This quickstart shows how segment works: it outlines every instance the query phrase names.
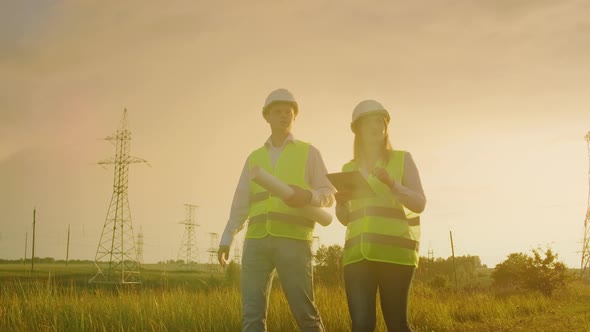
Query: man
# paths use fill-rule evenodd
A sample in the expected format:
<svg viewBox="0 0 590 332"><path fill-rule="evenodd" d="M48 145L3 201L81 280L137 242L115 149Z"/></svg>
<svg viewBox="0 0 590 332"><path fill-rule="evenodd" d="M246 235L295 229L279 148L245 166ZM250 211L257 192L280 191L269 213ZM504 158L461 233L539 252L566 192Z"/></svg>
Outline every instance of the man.
<svg viewBox="0 0 590 332"><path fill-rule="evenodd" d="M292 94L283 88L270 93L265 102L262 114L271 129L271 135L262 147L251 153L245 164L234 196L229 219L221 239L218 254L220 265L225 266L234 235L241 229L246 219L249 219L242 259L242 281L243 331L266 331L266 315L273 274L276 269L292 313L301 331L323 331L324 327L314 301L313 293L311 241L315 222L302 215L300 208L309 205L320 207L332 206L334 189L325 176L327 172L324 162L318 150L310 144L296 140L291 133L291 129L298 112L298 105ZM290 186L294 191L293 195L284 200L270 194L263 188L250 180L249 171L256 166L264 169Z"/></svg>

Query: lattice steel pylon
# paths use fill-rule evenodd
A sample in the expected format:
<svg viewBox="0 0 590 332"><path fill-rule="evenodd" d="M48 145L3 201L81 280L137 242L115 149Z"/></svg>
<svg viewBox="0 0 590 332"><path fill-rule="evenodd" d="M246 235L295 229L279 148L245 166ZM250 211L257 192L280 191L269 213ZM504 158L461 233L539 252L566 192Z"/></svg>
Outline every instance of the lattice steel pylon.
<svg viewBox="0 0 590 332"><path fill-rule="evenodd" d="M116 146L116 152L114 158L99 162L98 165L114 165L114 176L113 193L99 242L95 258L96 275L89 280L90 283L134 284L141 283L139 266L128 198L128 187L129 165L137 163L147 163L146 160L130 156L130 149L131 133L128 129L127 111L125 108L119 128L113 136L110 136L104 139L110 141Z"/></svg>
<svg viewBox="0 0 590 332"><path fill-rule="evenodd" d="M217 233L209 233L210 237L210 248L206 251L209 252L209 265L210 271L213 271L218 269L217 262L217 257L219 238L219 234Z"/></svg>
<svg viewBox="0 0 590 332"><path fill-rule="evenodd" d="M233 261L238 264L241 264L241 256L240 247L238 241L236 241L234 245L234 250Z"/></svg>
<svg viewBox="0 0 590 332"><path fill-rule="evenodd" d="M138 261L141 265L142 264L144 263L143 252L144 239L143 238L143 230L141 225L137 236L137 243L136 245L137 249L137 253Z"/></svg>
<svg viewBox="0 0 590 332"><path fill-rule="evenodd" d="M313 236L312 239L312 243L311 247L312 251L312 256L314 256L314 258L317 254L318 249L319 251L320 245L320 241L319 236Z"/></svg>
<svg viewBox="0 0 590 332"><path fill-rule="evenodd" d="M584 224L584 233L582 250L581 265L581 277L583 277L586 272L589 268L590 262L590 130L584 137L587 143L588 155L589 160L588 181L589 188L588 197L587 210L585 219Z"/></svg>
<svg viewBox="0 0 590 332"><path fill-rule="evenodd" d="M189 204L185 204L185 220L178 223L185 225L185 230L183 236L181 247L177 259L183 261L182 265L178 268L186 268L191 269L196 268L197 264L199 260L198 255L198 250L196 238L195 228L201 225L195 223L195 210L198 206Z"/></svg>

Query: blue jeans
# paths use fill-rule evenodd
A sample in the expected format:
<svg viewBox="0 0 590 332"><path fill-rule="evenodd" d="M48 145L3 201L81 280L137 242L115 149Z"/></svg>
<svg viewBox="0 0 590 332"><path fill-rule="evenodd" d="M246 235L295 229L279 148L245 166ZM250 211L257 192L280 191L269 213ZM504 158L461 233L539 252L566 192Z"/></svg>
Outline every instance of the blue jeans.
<svg viewBox="0 0 590 332"><path fill-rule="evenodd" d="M350 315L352 320L352 332L359 332L374 331L376 323L376 294L379 289L381 309L388 331L411 331L407 318L407 307L411 282L414 274L415 267L395 264L364 260L344 266L344 274L345 286Z"/></svg>
<svg viewBox="0 0 590 332"><path fill-rule="evenodd" d="M243 331L266 331L266 319L271 285L275 268L278 274L279 279L292 313L301 331L323 331L324 327L314 301L311 258L311 243L308 241L269 236L261 239L245 239L242 261L242 283Z"/></svg>

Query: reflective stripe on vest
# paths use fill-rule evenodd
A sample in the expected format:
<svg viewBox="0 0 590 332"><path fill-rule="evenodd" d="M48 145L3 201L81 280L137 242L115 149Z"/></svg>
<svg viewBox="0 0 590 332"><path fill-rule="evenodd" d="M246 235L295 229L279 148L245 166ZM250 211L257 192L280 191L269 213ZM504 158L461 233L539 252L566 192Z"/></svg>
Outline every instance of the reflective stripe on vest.
<svg viewBox="0 0 590 332"><path fill-rule="evenodd" d="M350 201L343 263L345 265L366 259L367 260L414 266L418 265L418 255L420 232L420 215L407 215L405 209L401 204L391 193L390 189L371 174L366 179L377 195L372 198L354 200ZM402 183L405 159L405 151L392 151L387 165L381 160L377 166L385 168L391 178L397 182ZM343 172L358 170L357 162L352 161L343 166Z"/></svg>
<svg viewBox="0 0 590 332"><path fill-rule="evenodd" d="M386 245L413 250L418 250L419 246L419 242L405 238L405 237L382 235L384 234L370 233L363 233L345 241L345 249L350 248L361 243L363 239L367 242Z"/></svg>
<svg viewBox="0 0 590 332"><path fill-rule="evenodd" d="M249 220L249 224L262 223L266 223L267 220L273 220L280 221L285 223L304 226L310 228L314 226L314 221L310 219L304 217L287 214L276 212L270 212L267 214L263 214L252 217Z"/></svg>
<svg viewBox="0 0 590 332"><path fill-rule="evenodd" d="M413 217L408 219L404 211L399 209L383 207L375 206L369 206L349 212L348 218L349 222L351 222L363 217L367 216L376 217L393 218L406 220L409 226L420 226L420 216Z"/></svg>
<svg viewBox="0 0 590 332"><path fill-rule="evenodd" d="M246 234L246 238L261 238L269 235L305 240L311 240L315 223L314 221L302 216L300 210L288 206L279 198L272 195L265 189L250 180L250 202L248 228ZM296 185L305 189L310 189L305 180L305 176L309 147L308 143L296 141L285 145L273 168L271 165L269 153L265 146L253 152L249 157L248 166L250 170L255 166L261 167L287 184Z"/></svg>

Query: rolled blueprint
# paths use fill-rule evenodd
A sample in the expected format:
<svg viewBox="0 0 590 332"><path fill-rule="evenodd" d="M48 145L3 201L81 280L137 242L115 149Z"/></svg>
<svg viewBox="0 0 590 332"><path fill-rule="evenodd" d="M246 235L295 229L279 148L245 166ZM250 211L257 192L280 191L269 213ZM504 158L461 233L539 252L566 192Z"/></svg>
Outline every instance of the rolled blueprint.
<svg viewBox="0 0 590 332"><path fill-rule="evenodd" d="M267 190L274 195L282 199L286 199L295 193L291 187L261 168L256 166L251 169L250 174L250 179ZM315 221L323 226L326 226L330 224L332 220L332 215L320 208L307 205L301 208L304 216Z"/></svg>

